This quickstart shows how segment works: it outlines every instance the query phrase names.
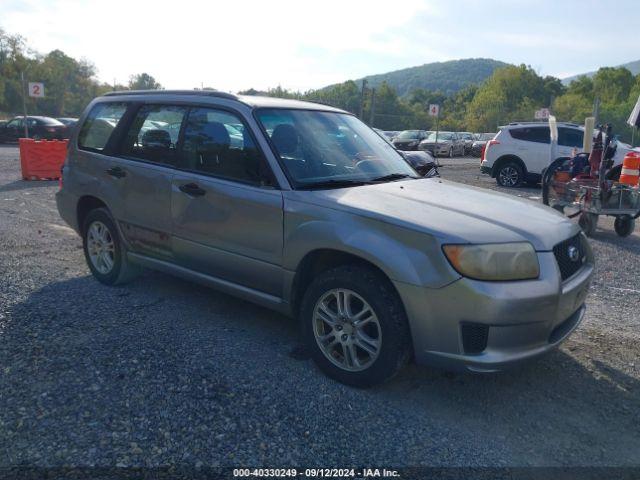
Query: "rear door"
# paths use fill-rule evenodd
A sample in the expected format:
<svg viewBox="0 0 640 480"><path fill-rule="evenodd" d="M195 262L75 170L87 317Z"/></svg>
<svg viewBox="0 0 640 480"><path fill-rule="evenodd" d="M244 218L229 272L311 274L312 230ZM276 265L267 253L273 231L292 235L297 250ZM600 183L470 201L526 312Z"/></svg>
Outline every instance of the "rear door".
<svg viewBox="0 0 640 480"><path fill-rule="evenodd" d="M123 207L118 218L122 232L131 250L145 255L171 261L174 255L171 246L171 184L178 161L178 150L179 134L187 113L187 107L167 104L143 104L137 109L122 135L116 153L107 172L118 185L119 199Z"/></svg>
<svg viewBox="0 0 640 480"><path fill-rule="evenodd" d="M281 191L273 187L275 182L249 128L239 114L222 109L198 107L191 109L185 126L180 168L172 179L171 199L172 241L176 261L183 266L230 282L276 296L282 297L283 201Z"/></svg>
<svg viewBox="0 0 640 480"><path fill-rule="evenodd" d="M539 174L549 165L550 159L550 130L548 126L529 126L510 129L509 132L512 138L517 141L514 142L515 150L514 154L523 160L528 172Z"/></svg>

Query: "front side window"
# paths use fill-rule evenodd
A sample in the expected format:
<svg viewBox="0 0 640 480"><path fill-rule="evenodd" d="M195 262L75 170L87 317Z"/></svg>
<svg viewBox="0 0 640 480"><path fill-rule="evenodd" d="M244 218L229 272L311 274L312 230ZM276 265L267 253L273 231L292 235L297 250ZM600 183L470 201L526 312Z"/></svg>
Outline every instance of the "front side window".
<svg viewBox="0 0 640 480"><path fill-rule="evenodd" d="M265 175L263 166L265 162L251 135L240 119L234 114L226 111L209 108L195 108L190 111L184 130L184 139L180 167L186 169L226 179L247 183L258 184Z"/></svg>
<svg viewBox="0 0 640 480"><path fill-rule="evenodd" d="M123 103L99 103L93 107L82 125L78 138L78 148L97 151L103 151L112 133L126 111L127 105Z"/></svg>
<svg viewBox="0 0 640 480"><path fill-rule="evenodd" d="M15 118L17 119L12 119L7 125L8 128L18 128L22 126L23 124L22 118Z"/></svg>
<svg viewBox="0 0 640 480"><path fill-rule="evenodd" d="M142 159L154 163L166 165L176 165L178 160L177 153L177 146L180 129L187 112L185 107L161 105L145 105L140 108L127 133L121 152L124 156Z"/></svg>
<svg viewBox="0 0 640 480"><path fill-rule="evenodd" d="M407 177L417 177L416 173L404 160L395 149L372 130L352 115L330 112L288 109L258 109L256 115L264 130L269 137L275 152L296 188L317 188L384 181Z"/></svg>

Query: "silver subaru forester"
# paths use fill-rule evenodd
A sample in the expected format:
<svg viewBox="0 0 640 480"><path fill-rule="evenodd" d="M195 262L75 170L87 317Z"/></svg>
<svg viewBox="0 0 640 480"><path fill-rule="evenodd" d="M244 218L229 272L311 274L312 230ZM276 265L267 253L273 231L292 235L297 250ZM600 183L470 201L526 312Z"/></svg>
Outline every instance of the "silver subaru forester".
<svg viewBox="0 0 640 480"><path fill-rule="evenodd" d="M86 109L71 140L57 202L61 217L82 236L86 260L94 277L109 286L132 280L141 267L156 269L208 285L299 319L303 340L315 362L328 375L344 383L365 387L391 378L407 361L487 372L544 354L562 342L580 323L593 268L593 253L577 226L549 208L527 201L439 179L420 177L390 145L350 113L322 105L289 100L234 95L213 91L131 91L111 93L94 100Z"/></svg>

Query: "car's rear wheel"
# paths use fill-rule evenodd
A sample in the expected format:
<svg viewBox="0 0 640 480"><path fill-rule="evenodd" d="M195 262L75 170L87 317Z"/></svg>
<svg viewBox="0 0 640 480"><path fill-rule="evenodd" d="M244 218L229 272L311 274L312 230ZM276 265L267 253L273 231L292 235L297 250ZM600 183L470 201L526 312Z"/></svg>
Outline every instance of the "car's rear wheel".
<svg viewBox="0 0 640 480"><path fill-rule="evenodd" d="M139 268L133 265L127 260L125 251L114 222L107 209L100 208L90 211L85 219L83 227L83 247L87 263L94 277L99 281L107 285L113 285L125 283L133 279L139 272Z"/></svg>
<svg viewBox="0 0 640 480"><path fill-rule="evenodd" d="M387 279L373 269L354 265L346 265L329 270L316 277L305 293L301 309L302 331L305 343L315 362L326 375L343 383L360 387L366 387L389 380L406 364L410 355L410 336L405 312L399 296Z"/></svg>
<svg viewBox="0 0 640 480"><path fill-rule="evenodd" d="M519 186L522 182L524 178L522 167L514 162L510 161L502 164L499 168L496 175L497 184L501 186L511 188Z"/></svg>

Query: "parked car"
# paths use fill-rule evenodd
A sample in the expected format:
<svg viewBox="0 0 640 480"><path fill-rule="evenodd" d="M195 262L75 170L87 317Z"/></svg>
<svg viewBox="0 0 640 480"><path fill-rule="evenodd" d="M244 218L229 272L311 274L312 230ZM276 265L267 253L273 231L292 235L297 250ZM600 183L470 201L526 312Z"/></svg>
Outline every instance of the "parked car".
<svg viewBox="0 0 640 480"><path fill-rule="evenodd" d="M464 142L464 155L466 155L471 152L472 145L475 140L475 139L474 135L470 132L457 132L458 137Z"/></svg>
<svg viewBox="0 0 640 480"><path fill-rule="evenodd" d="M439 179L420 177L385 141L352 114L324 105L289 100L194 90L182 91L112 92L91 102L73 133L56 200L61 217L81 235L85 257L93 277L108 286L130 281L145 266L208 285L299 319L303 340L314 361L328 376L352 385L367 386L391 378L409 359L452 369L494 371L549 352L569 336L582 319L594 262L591 250L578 225L540 204ZM145 121L170 116L181 123L181 140L174 144L165 128L149 129L138 142L138 133ZM225 125L242 124L243 146L234 148ZM104 117L118 124L107 136Z"/></svg>
<svg viewBox="0 0 640 480"><path fill-rule="evenodd" d="M481 172L487 174L496 179L498 185L509 187L516 187L526 183L535 185L540 182L542 172L550 164L550 130L548 124L537 122L521 122L502 126L495 138L487 142L481 161ZM558 145L556 157L570 157L575 149L579 150L583 148L584 127L570 123L558 123ZM624 156L624 149L619 148L614 159L614 165L621 164Z"/></svg>
<svg viewBox="0 0 640 480"><path fill-rule="evenodd" d="M66 126L70 127L74 126L77 122L78 120L77 118L67 117L60 117L55 119L62 123Z"/></svg>
<svg viewBox="0 0 640 480"><path fill-rule="evenodd" d="M373 128L381 137L384 140L400 154L421 176L425 176L435 168L440 166L437 160L432 155L425 151L405 151L397 149L389 139L385 136L383 131Z"/></svg>
<svg viewBox="0 0 640 480"><path fill-rule="evenodd" d="M423 130L406 130L401 132L393 138L392 142L395 147L400 150L418 150L418 146L421 141L427 137L427 132Z"/></svg>
<svg viewBox="0 0 640 480"><path fill-rule="evenodd" d="M48 117L36 116L28 116L27 119L29 138L37 139L62 139L67 138L67 127L56 119ZM11 118L5 125L0 126L0 143L15 142L24 137L24 116Z"/></svg>
<svg viewBox="0 0 640 480"><path fill-rule="evenodd" d="M426 139L420 142L419 146L419 150L430 152L434 157L441 156L447 156L451 158L458 155L464 156L465 152L465 142L454 132L432 132Z"/></svg>
<svg viewBox="0 0 640 480"><path fill-rule="evenodd" d="M401 131L383 131L383 133L385 136L387 138L392 141L400 132Z"/></svg>
<svg viewBox="0 0 640 480"><path fill-rule="evenodd" d="M471 155L475 157L480 157L482 153L482 149L485 147L487 142L493 139L496 135L496 133L480 133L475 135L475 139L472 145L471 151Z"/></svg>

